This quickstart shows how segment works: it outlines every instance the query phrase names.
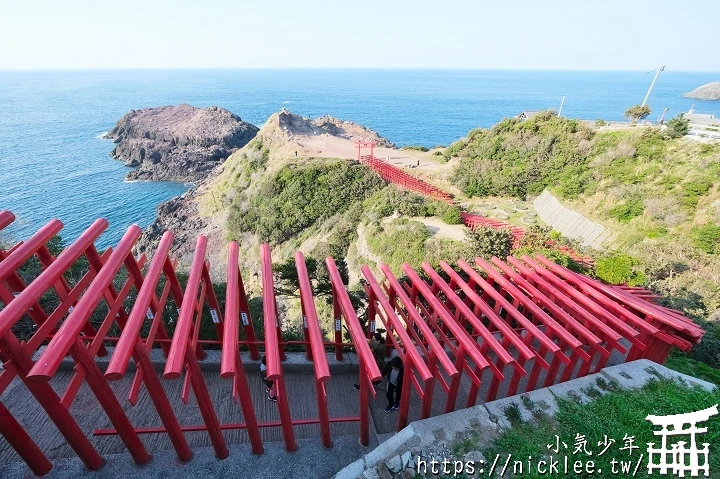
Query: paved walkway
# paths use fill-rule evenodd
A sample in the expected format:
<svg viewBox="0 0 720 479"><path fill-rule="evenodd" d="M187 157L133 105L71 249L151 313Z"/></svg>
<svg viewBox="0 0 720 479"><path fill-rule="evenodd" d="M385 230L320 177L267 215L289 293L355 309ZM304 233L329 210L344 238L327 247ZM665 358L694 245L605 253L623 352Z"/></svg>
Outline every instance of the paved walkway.
<svg viewBox="0 0 720 479"><path fill-rule="evenodd" d="M2 396L2 401L50 459L75 457L75 453L66 442L47 415L27 391L22 383L18 383ZM94 429L113 427L85 383L70 410L101 455L125 453L126 449L118 436L93 436ZM286 382L291 411L293 419L317 418L314 379L313 375L294 372L286 375ZM327 385L330 417L359 416L357 393L352 387L357 375L349 374L334 374ZM205 370L204 374L220 423L244 423L241 409L231 396L231 381L221 379L218 372ZM152 403L147 393L141 393L135 408L126 400L134 376L128 373L124 379L111 384L133 424L137 427L162 426ZM180 398L183 380L170 381L162 380L176 414L182 425L202 425L203 421L193 394L186 406ZM258 374L249 374L248 378L258 422L279 421L277 404L266 399L264 386ZM143 434L142 439L150 453L173 449L166 434ZM332 437L351 436L357 439L359 432L359 422L331 423ZM208 435L205 431L185 433L191 448L212 446ZM299 425L294 428L297 439L316 438L318 443L320 434L319 425ZM17 454L4 440L0 440L0 464L21 460ZM225 430L224 435L229 444L248 444L248 434L243 430ZM57 392L64 391L73 373L69 371L59 371L51 383ZM263 442L282 442L282 431L280 427L261 428Z"/></svg>
<svg viewBox="0 0 720 479"><path fill-rule="evenodd" d="M140 467L134 466L118 436L93 436L95 429L112 427L87 385L83 385L70 411L101 455L108 459L108 464L98 473L87 472L46 414L27 391L23 384L16 380L0 398L45 453L57 465L49 477L110 477L132 473L138 477L188 477L199 474L207 477L251 469L253 476L262 477L266 469L273 472L266 477L305 477L299 471L309 471L308 477L329 477L397 432L398 411L384 413L386 401L384 383L376 388L376 398L371 403L371 443L368 449L358 445L359 422L331 423L334 446L331 451L324 449L321 442L319 425L301 425L294 428L300 447L296 453L285 452L281 427L261 428L266 453L261 456L252 456L245 430L225 430L224 435L231 449L230 457L224 461L216 461L207 432L187 432L186 436L195 456L187 465L179 463L166 434L142 434L143 442L154 457L150 464ZM293 419L317 418L313 373L309 373L303 355L291 353L284 368ZM357 381L357 372L352 372L355 356L349 355L341 364L331 360L334 370L327 386L330 417L359 416L358 392L351 385ZM244 423L240 406L231 399L231 381L222 379L210 360L203 373L221 423ZM124 379L111 384L135 427L152 427L161 425L153 404L143 389L134 408L127 399L133 375L128 373ZM249 365L248 379L258 422L279 421L277 404L266 400L264 386L254 365ZM186 406L180 398L183 380L167 381L161 379L182 425L199 425L203 422L192 393ZM25 477L29 471L17 454L4 440L0 438L0 477ZM446 398L444 391L436 385L431 416L443 414ZM59 371L51 383L57 391L62 392L72 376L72 371ZM413 390L408 420L413 421L420 419L420 400ZM464 376L455 409L464 409L470 383ZM477 403L482 404L490 381L489 372L485 373ZM614 354L609 364L621 363L622 357ZM505 397L507 386L506 380L501 387L499 397ZM509 378L512 373L509 369L505 372Z"/></svg>

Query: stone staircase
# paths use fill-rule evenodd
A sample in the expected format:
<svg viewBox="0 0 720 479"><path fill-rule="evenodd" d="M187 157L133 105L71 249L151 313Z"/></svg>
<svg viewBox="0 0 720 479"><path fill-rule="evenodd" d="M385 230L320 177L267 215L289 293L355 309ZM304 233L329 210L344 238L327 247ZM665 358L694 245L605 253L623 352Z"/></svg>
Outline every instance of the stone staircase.
<svg viewBox="0 0 720 479"><path fill-rule="evenodd" d="M561 204L548 190L544 190L542 194L535 199L533 203L539 217L547 224L567 238L578 241L584 246L600 250L613 243L616 238L616 234L607 228L586 218L579 213Z"/></svg>

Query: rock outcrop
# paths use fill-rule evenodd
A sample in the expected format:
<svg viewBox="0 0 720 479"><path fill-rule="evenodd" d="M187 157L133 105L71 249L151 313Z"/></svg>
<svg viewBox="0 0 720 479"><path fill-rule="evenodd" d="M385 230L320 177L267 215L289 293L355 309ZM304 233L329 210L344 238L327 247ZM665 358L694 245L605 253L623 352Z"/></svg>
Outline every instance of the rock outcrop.
<svg viewBox="0 0 720 479"><path fill-rule="evenodd" d="M128 180L164 180L198 182L205 178L212 170L235 151L244 146L256 136L258 128L225 109L217 107L199 108L184 104L176 106L166 106L130 111L119 120L114 128L106 134L105 138L113 140L117 145L111 153L113 157L136 169L129 172L127 176Z"/></svg>
<svg viewBox="0 0 720 479"><path fill-rule="evenodd" d="M703 100L720 100L720 81L715 81L717 82L712 82L697 88L690 92L683 94L684 97Z"/></svg>
<svg viewBox="0 0 720 479"><path fill-rule="evenodd" d="M223 271L226 252L226 232L227 206L225 202L227 197L236 195L234 191L224 192L218 191L218 185L232 184L234 172L242 170L238 165L267 152L267 168L271 170L290 161L305 161L309 158L354 159L356 152L353 141L372 141L381 147L393 148L393 144L375 132L358 124L326 116L315 119L306 118L283 109L269 118L255 136L253 142L238 150L217 168L212 170L205 178L183 195L158 206L156 221L144 231L138 246L138 251L152 253L164 231L169 230L175 234L172 254L179 259L182 267L188 267L192 257L197 236L202 234L208 237L208 258L211 263L217 262L220 266L210 270ZM210 200L223 204L210 214L201 207L202 203ZM242 240L242 247L250 247L256 243L250 236ZM248 189L254 188L258 178L254 178Z"/></svg>
<svg viewBox="0 0 720 479"><path fill-rule="evenodd" d="M257 135L265 145L279 155L293 156L297 151L299 155L310 156L328 156L323 154L317 155L318 149L333 150L326 140L342 140L351 145L355 141L375 142L378 147L394 148L395 145L372 130L356 123L342 120L329 116L324 116L314 119L307 118L290 112L286 109L282 109L281 111L270 116ZM318 143L324 146L315 145Z"/></svg>

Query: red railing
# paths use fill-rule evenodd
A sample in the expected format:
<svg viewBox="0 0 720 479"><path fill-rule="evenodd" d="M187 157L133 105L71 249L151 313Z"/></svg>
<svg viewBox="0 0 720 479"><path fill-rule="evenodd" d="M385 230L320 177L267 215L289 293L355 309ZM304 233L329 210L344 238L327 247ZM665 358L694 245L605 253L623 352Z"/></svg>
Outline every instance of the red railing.
<svg viewBox="0 0 720 479"><path fill-rule="evenodd" d="M372 156L368 155L364 155L359 157L360 162L368 166L377 172L381 178L387 182L392 183L400 187L432 198L441 201L452 204L453 203L451 195L432 185L416 178L402 170Z"/></svg>

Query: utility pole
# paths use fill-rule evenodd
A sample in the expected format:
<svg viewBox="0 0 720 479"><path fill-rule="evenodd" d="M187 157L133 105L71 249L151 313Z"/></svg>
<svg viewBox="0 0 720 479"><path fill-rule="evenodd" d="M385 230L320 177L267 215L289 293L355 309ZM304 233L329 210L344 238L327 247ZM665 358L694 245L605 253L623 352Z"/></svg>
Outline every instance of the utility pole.
<svg viewBox="0 0 720 479"><path fill-rule="evenodd" d="M563 107L565 99L565 95L564 97L563 95L560 107L558 111L558 112L557 116L560 117L562 112Z"/></svg>
<svg viewBox="0 0 720 479"><path fill-rule="evenodd" d="M663 112L659 120L659 124L661 127L664 123L664 119L666 114L669 110L669 107L666 107Z"/></svg>
<svg viewBox="0 0 720 479"><path fill-rule="evenodd" d="M646 95L644 101L643 101L641 106L645 106L648 100L652 90L658 78L660 72L664 70L665 66L664 65L659 69L658 69L654 78Z"/></svg>

